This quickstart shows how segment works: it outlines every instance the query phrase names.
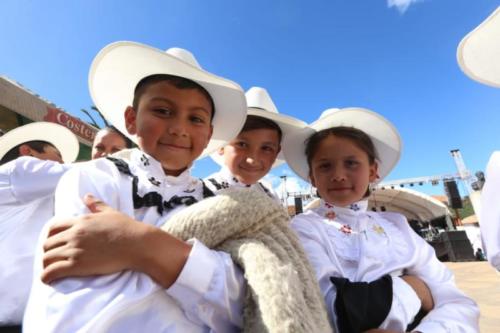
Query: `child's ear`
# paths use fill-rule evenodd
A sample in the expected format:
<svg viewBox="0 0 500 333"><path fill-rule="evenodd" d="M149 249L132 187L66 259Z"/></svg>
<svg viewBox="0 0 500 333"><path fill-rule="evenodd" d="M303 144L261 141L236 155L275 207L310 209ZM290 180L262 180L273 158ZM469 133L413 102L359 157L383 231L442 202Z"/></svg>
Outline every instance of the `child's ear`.
<svg viewBox="0 0 500 333"><path fill-rule="evenodd" d="M315 180L315 179L311 171L309 174L310 181L312 186L315 187L316 187Z"/></svg>
<svg viewBox="0 0 500 333"><path fill-rule="evenodd" d="M376 181L379 177L378 172L378 164L379 163L375 162L371 164L369 168L369 181L372 182Z"/></svg>
<svg viewBox="0 0 500 333"><path fill-rule="evenodd" d="M221 146L218 150L218 154L222 156L224 155L224 145L222 148Z"/></svg>
<svg viewBox="0 0 500 333"><path fill-rule="evenodd" d="M27 145L26 144L22 144L19 148L19 155L22 156L30 156L32 151L30 147Z"/></svg>
<svg viewBox="0 0 500 333"><path fill-rule="evenodd" d="M137 113L135 109L131 106L128 106L125 111L124 118L125 116L125 123L127 131L132 135L136 134L136 130L137 126L136 125Z"/></svg>

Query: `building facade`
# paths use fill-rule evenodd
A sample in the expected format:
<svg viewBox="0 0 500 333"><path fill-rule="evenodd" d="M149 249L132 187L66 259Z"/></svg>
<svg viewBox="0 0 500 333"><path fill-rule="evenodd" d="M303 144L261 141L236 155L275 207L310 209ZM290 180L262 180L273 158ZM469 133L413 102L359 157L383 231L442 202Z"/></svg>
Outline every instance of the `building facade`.
<svg viewBox="0 0 500 333"><path fill-rule="evenodd" d="M0 129L6 132L14 128L33 122L44 121L56 123L64 126L71 130L78 138L80 145L80 152L77 160L90 160L92 143L98 130L97 128L67 113L60 109L54 104L44 99L37 94L32 92L18 83L4 76L0 76Z"/></svg>

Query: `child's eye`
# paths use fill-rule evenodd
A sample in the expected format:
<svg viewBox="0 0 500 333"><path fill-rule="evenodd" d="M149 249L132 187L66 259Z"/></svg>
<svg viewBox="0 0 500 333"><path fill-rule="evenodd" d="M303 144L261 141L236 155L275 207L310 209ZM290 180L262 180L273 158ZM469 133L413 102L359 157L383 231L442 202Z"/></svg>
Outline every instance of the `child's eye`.
<svg viewBox="0 0 500 333"><path fill-rule="evenodd" d="M359 162L355 160L347 160L345 163L345 164L347 167L351 167L351 168L355 167L359 165Z"/></svg>
<svg viewBox="0 0 500 333"><path fill-rule="evenodd" d="M193 116L190 118L193 123L197 123L201 124L205 123L205 119L201 117L195 116Z"/></svg>
<svg viewBox="0 0 500 333"><path fill-rule="evenodd" d="M328 170L330 167L330 163L322 163L318 165L318 169L321 170Z"/></svg>
<svg viewBox="0 0 500 333"><path fill-rule="evenodd" d="M158 114L164 116L168 116L172 115L172 113L174 112L167 108L155 108L153 111Z"/></svg>
<svg viewBox="0 0 500 333"><path fill-rule="evenodd" d="M271 146L264 146L263 145L262 150L266 152L273 153L275 152L275 148Z"/></svg>
<svg viewBox="0 0 500 333"><path fill-rule="evenodd" d="M246 142L242 141L238 141L234 144L238 147L241 148L247 148L248 146Z"/></svg>

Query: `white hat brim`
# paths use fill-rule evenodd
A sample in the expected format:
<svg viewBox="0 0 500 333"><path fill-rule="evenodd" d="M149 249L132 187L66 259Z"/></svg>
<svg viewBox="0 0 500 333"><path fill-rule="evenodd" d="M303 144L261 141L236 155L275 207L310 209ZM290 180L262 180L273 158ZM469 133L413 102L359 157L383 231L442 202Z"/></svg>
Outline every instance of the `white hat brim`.
<svg viewBox="0 0 500 333"><path fill-rule="evenodd" d="M34 122L12 129L1 137L0 138L0 159L3 158L6 153L16 146L29 141L45 141L51 144L58 149L61 154L62 158L65 163L70 163L75 161L79 152L79 143L77 137L67 128L58 124L47 122Z"/></svg>
<svg viewBox="0 0 500 333"><path fill-rule="evenodd" d="M276 123L280 127L282 134L281 150L272 167L272 169L286 162L283 153L284 137L305 127L307 123L293 117L278 113L270 112L266 110L258 108L248 108L247 113L249 115L259 116L263 118L269 119ZM214 162L221 166L224 166L224 157L216 151L210 155L210 156Z"/></svg>
<svg viewBox="0 0 500 333"><path fill-rule="evenodd" d="M148 76L156 74L166 74L182 77L194 81L206 89L212 98L215 106L215 114L212 122L213 132L211 140L199 158L206 156L223 145L238 134L244 123L246 115L246 102L244 93L240 86L234 82L214 75L204 70L191 65L161 50L138 43L124 41L110 44L101 50L95 58L91 66L89 74L89 88L91 96L96 106L108 121L137 144L137 139L135 135L129 135L125 125L124 114L126 107L132 105L135 88L139 81Z"/></svg>
<svg viewBox="0 0 500 333"><path fill-rule="evenodd" d="M319 119L308 126L284 138L285 143L283 151L287 162L291 169L305 181L310 182L309 173L309 168L305 152L306 142L314 133L325 129L342 126L347 127L352 127L362 131L368 135L374 144L378 157L377 161L378 165L379 181L386 177L394 167L399 160L402 147L401 139L395 127L383 117L371 111L361 108L344 108Z"/></svg>
<svg viewBox="0 0 500 333"><path fill-rule="evenodd" d="M477 27L463 38L457 49L457 60L460 67L465 74L474 80L487 85L500 88L500 7L498 7L490 16Z"/></svg>

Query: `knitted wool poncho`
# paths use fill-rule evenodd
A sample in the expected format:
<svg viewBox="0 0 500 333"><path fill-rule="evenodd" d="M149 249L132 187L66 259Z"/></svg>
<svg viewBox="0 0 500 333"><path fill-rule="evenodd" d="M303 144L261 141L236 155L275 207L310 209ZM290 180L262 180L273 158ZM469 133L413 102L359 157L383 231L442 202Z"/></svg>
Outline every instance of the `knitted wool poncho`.
<svg viewBox="0 0 500 333"><path fill-rule="evenodd" d="M224 251L230 254L234 262L242 267L247 284L243 315L244 325L243 332L333 332L328 319L323 299L316 281L315 275L295 234L288 226L289 217L280 205L261 192L249 189L227 189L216 196L201 201L181 211L166 222L162 229L183 240L196 238L210 248Z"/></svg>

